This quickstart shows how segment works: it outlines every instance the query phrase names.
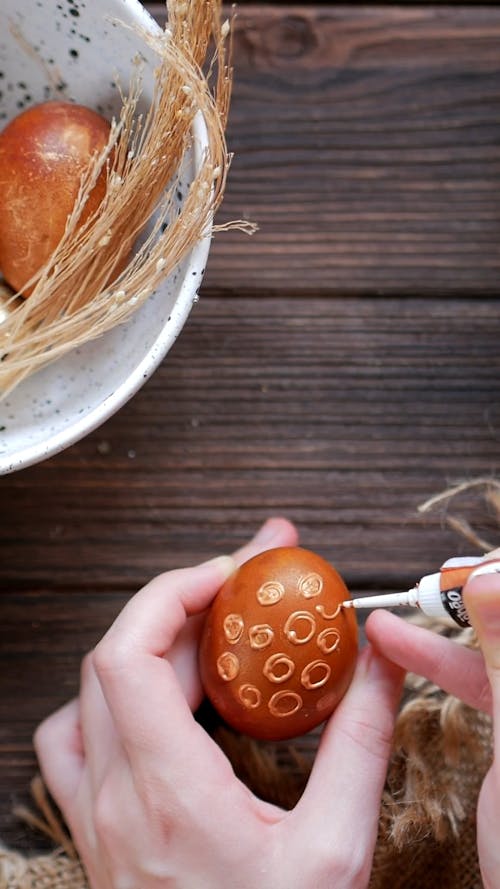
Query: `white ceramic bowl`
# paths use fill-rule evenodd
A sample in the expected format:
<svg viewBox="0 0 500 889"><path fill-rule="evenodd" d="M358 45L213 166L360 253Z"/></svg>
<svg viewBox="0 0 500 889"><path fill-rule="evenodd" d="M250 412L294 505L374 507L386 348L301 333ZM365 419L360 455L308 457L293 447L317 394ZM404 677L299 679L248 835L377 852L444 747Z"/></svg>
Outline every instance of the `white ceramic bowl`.
<svg viewBox="0 0 500 889"><path fill-rule="evenodd" d="M76 350L28 378L0 403L0 474L8 473L38 462L76 442L105 421L137 391L165 356L181 330L196 299L208 255L210 237L208 233L180 266L136 313L129 322ZM38 60L23 51L11 28L19 29L24 39L35 48L50 70L63 81L59 97L95 108L109 119L120 110L121 103L116 84L117 75L126 87L130 79L131 61L139 49L144 56L144 44L134 31L116 25L116 20L158 30L157 25L137 0L0 0L0 128L25 107L47 99L47 80ZM206 132L202 119L196 119L194 131L194 147L188 160L185 188L199 163L206 141ZM143 98L144 108L149 104L153 82L152 70L158 59L151 57L145 71Z"/></svg>

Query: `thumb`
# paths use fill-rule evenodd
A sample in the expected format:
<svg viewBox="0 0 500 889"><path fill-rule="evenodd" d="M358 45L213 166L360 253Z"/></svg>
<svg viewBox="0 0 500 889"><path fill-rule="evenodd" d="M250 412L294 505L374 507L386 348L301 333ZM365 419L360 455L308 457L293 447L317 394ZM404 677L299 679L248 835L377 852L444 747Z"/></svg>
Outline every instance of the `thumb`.
<svg viewBox="0 0 500 889"><path fill-rule="evenodd" d="M487 667L497 674L500 681L500 573L490 573L472 577L465 586L463 593L464 602L472 625L477 635Z"/></svg>
<svg viewBox="0 0 500 889"><path fill-rule="evenodd" d="M477 635L485 663L487 673L491 688L496 734L498 739L500 735L500 574L492 573L473 577L467 583L463 592L463 599L472 625Z"/></svg>
<svg viewBox="0 0 500 889"><path fill-rule="evenodd" d="M500 855L498 847L498 827L500 815L500 626L500 574L488 574L471 578L464 589L463 596L470 620L476 632L483 655L490 685L493 705L493 762L482 786L479 799L477 819L478 853L485 887L497 887L500 868Z"/></svg>

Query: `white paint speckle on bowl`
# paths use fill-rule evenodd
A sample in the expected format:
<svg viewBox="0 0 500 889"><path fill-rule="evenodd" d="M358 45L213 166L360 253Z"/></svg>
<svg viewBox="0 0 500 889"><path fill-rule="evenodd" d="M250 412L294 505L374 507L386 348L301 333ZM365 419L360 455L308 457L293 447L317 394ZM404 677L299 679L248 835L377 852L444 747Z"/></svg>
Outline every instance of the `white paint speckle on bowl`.
<svg viewBox="0 0 500 889"><path fill-rule="evenodd" d="M67 355L28 378L0 402L0 475L40 462L79 440L110 417L141 387L165 356L180 332L197 297L209 252L210 236L205 237L151 298L134 315L130 321ZM153 68L158 58L148 56L143 42L134 31L120 26L116 20L158 31L158 26L137 0L0 0L0 127L26 107L53 97L39 59L50 73L50 79L58 84L57 97L92 107L109 119L120 111L121 103L117 83L128 86L133 59L139 50L145 60L142 108L148 108L153 86ZM207 139L203 120L197 117L194 130L194 147L183 168L183 185L186 190L202 155ZM16 28L37 53L38 59L23 51L15 34Z"/></svg>

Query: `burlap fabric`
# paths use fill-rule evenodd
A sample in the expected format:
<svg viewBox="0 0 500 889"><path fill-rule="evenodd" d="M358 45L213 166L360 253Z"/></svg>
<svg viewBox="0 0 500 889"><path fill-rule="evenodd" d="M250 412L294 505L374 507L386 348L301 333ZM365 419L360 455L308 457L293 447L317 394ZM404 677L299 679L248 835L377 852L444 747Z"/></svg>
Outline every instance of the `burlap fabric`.
<svg viewBox="0 0 500 889"><path fill-rule="evenodd" d="M29 858L12 852L0 852L0 886L4 889L87 889L87 883L82 869L78 862L62 852Z"/></svg>

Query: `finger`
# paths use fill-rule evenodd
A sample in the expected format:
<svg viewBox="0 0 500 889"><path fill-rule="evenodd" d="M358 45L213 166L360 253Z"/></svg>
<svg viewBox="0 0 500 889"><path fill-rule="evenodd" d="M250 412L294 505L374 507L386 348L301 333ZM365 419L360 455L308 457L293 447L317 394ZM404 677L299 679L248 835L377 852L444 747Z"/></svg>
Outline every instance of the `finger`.
<svg viewBox="0 0 500 889"><path fill-rule="evenodd" d="M473 577L464 587L463 598L471 622L476 632L485 661L486 671L491 685L493 725L493 746L494 754L492 764L481 789L478 810L478 848L484 885L497 887L500 864L500 857L497 839L500 808L499 804L500 792L500 576L495 574Z"/></svg>
<svg viewBox="0 0 500 889"><path fill-rule="evenodd" d="M187 616L206 606L236 565L230 557L222 557L191 569L174 571L155 580L137 594L128 604L93 653L94 666L121 742L131 755L135 749L139 757L146 751L157 754L168 762L168 750L177 757L182 758L184 745L197 738L197 727L172 665L163 656L185 622Z"/></svg>
<svg viewBox="0 0 500 889"><path fill-rule="evenodd" d="M189 750L195 755L201 742L199 726L193 721L190 709L171 664L160 657L166 653L184 625L187 617L204 610L227 578L235 569L235 561L226 555L194 568L175 571L154 580L130 601L94 653L94 661L104 694L122 742L130 756L144 757L144 753L165 757L167 748L172 761L177 761L179 769L185 768L188 775ZM253 541L253 548L261 549L266 542L294 539L295 531L285 520L268 523L267 533L259 542ZM250 546L244 552L244 556L253 550Z"/></svg>
<svg viewBox="0 0 500 889"><path fill-rule="evenodd" d="M191 709L169 661L146 654L134 654L133 667L122 664L119 668L112 660L98 662L97 672L117 730L119 740L136 778L138 790L153 786L164 789L168 805L175 803L176 794L187 797L195 808L201 794L205 806L213 791L213 800L219 796L221 787L228 788L235 776L222 753L202 727L193 717Z"/></svg>
<svg viewBox="0 0 500 889"><path fill-rule="evenodd" d="M137 651L161 657L167 652L185 623L187 617L203 611L209 604L226 579L234 572L236 565L230 556L221 556L195 567L174 570L156 577L137 593L126 605L99 644L98 649L112 650L114 663L128 661Z"/></svg>
<svg viewBox="0 0 500 889"><path fill-rule="evenodd" d="M492 550L485 554L483 558L483 561L491 561L489 560L500 558L500 547Z"/></svg>
<svg viewBox="0 0 500 889"><path fill-rule="evenodd" d="M221 556L192 568L180 569L156 577L129 601L106 636L121 637L136 648L161 656L168 650L184 624L187 616L198 614L206 608L229 575L235 570L236 565L270 546L293 544L297 538L296 529L286 519L274 518L267 521L251 542L236 552L235 557Z"/></svg>
<svg viewBox="0 0 500 889"><path fill-rule="evenodd" d="M51 794L58 805L65 814L76 796L84 768L84 759L79 716L79 704L77 700L72 700L45 720L37 729L34 736L34 745L44 780Z"/></svg>
<svg viewBox="0 0 500 889"><path fill-rule="evenodd" d="M95 796L102 784L110 763L116 756L118 744L113 721L93 665L93 656L91 652L82 662L80 690L80 720L84 755L92 792Z"/></svg>
<svg viewBox="0 0 500 889"><path fill-rule="evenodd" d="M239 566L254 556L268 549L283 546L296 546L298 543L298 532L294 525L285 518L281 517L271 517L263 524L255 536L249 542L234 553L233 558Z"/></svg>
<svg viewBox="0 0 500 889"><path fill-rule="evenodd" d="M79 700L72 700L44 721L38 728L34 737L34 743L44 780L51 794L63 814L79 853L83 856L88 874L92 876L96 854L97 844L93 819L93 804L81 734ZM103 889L108 889L108 883L102 883Z"/></svg>
<svg viewBox="0 0 500 889"><path fill-rule="evenodd" d="M476 632L484 659L486 671L491 689L496 756L500 758L500 575L491 574L472 578L466 585L463 592L464 602L471 622Z"/></svg>
<svg viewBox="0 0 500 889"><path fill-rule="evenodd" d="M471 649L429 630L416 626L389 612L382 610L370 613L365 628L367 638L389 659L404 669L426 678L448 693L458 697L468 705L491 713L491 692L485 668L484 660L480 652Z"/></svg>
<svg viewBox="0 0 500 889"><path fill-rule="evenodd" d="M168 654L169 661L173 666L182 688L192 710L196 709L202 701L203 692L199 676L197 647L205 616L204 613L191 617L180 631ZM288 520L278 517L274 517L267 520L252 539L248 543L233 554L234 562L239 565L246 561L253 556L268 548L280 546L295 546L298 540L298 534L295 528Z"/></svg>
<svg viewBox="0 0 500 889"><path fill-rule="evenodd" d="M395 720L401 694L404 672L371 647L367 646L360 656L351 686L325 728L307 787L298 808L307 830L315 834L335 836L336 847L352 848L354 824L356 846L365 850L373 847L376 839L380 802L390 754Z"/></svg>

